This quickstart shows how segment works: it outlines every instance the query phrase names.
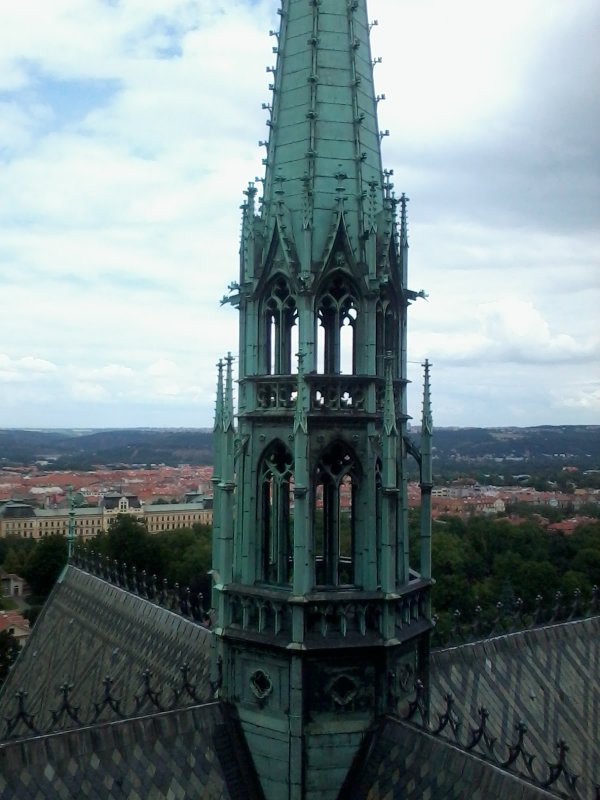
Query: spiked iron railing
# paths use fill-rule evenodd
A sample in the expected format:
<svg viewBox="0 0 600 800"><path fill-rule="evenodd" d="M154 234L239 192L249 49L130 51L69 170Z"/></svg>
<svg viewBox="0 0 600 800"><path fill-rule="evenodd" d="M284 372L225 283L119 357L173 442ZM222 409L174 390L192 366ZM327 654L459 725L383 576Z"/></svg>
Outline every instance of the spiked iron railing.
<svg viewBox="0 0 600 800"><path fill-rule="evenodd" d="M481 639L548 625L600 615L600 588L594 585L588 602L584 602L581 590L576 588L571 598L563 596L561 592L556 592L553 598L549 600L538 594L533 607L527 608L523 600L518 597L510 603L499 601L491 608L486 609L477 604L467 619L463 619L464 615L458 608L449 615L433 615L434 627L431 641L432 647L436 648L476 641Z"/></svg>
<svg viewBox="0 0 600 800"><path fill-rule="evenodd" d="M600 587L593 586L589 600L585 601L581 589L576 589L570 599L557 592L551 600L537 595L534 605L528 608L522 599L518 597L511 603L499 601L490 609L477 604L469 616L457 609L450 614L433 615L434 627L431 638L432 648L440 648L533 628L600 615ZM159 581L156 575L150 575L124 563L104 557L85 546L75 550L71 560L72 564L112 584L170 610L209 628L214 624L214 610L206 607L202 593L193 595L189 587L182 587L177 583L170 588L166 579Z"/></svg>
<svg viewBox="0 0 600 800"><path fill-rule="evenodd" d="M400 715L402 719L426 731L431 735L445 739L466 752L483 759L502 769L512 772L542 788L570 800L600 800L600 785L582 786L578 784L579 776L572 772L568 764L569 747L562 738L556 742L557 758L536 763L536 756L529 751L527 743L528 725L522 719L515 724L516 741L504 743L490 733L488 728L490 713L483 705L477 711L478 725L464 724L457 714L452 694L445 694L443 710L429 714L426 688L422 681L417 680L411 697L406 700ZM432 716L437 721L432 723Z"/></svg>
<svg viewBox="0 0 600 800"><path fill-rule="evenodd" d="M148 575L145 570L139 571L134 567L103 556L85 547L75 550L71 562L74 566L92 574L118 587L181 615L209 629L213 622L213 610L205 607L203 593L193 594L189 587L181 587L177 582L171 588L166 579L159 581L156 575Z"/></svg>

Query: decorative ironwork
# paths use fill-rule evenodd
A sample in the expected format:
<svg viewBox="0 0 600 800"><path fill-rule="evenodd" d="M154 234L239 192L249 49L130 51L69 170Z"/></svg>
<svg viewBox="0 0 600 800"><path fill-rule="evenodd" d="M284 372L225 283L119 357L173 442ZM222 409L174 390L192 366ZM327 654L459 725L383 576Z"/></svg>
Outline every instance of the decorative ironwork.
<svg viewBox="0 0 600 800"><path fill-rule="evenodd" d="M51 724L51 730L59 727L64 717L68 717L72 721L78 725L81 724L79 717L80 706L74 706L70 701L70 694L73 688L73 684L65 682L57 689L62 695L61 704L57 710L51 710L52 721Z"/></svg>
<svg viewBox="0 0 600 800"><path fill-rule="evenodd" d="M25 707L25 703L28 693L21 689L15 695L18 705L17 712L14 717L9 718L5 718L6 726L5 738L11 738L19 723L23 724L27 730L34 734L40 733L34 723L34 716L27 711Z"/></svg>
<svg viewBox="0 0 600 800"><path fill-rule="evenodd" d="M214 610L205 607L202 592L193 596L189 587L180 588L177 582L171 589L166 578L159 582L155 574L149 576L145 570L138 572L135 566L129 566L124 562L112 561L97 554L87 545L75 549L71 561L72 565L90 573L111 584L181 615L208 629L213 625Z"/></svg>
<svg viewBox="0 0 600 800"><path fill-rule="evenodd" d="M135 695L135 708L138 712L147 700L160 711L164 710L164 709L160 702L160 698L161 690L156 690L152 688L151 681L153 674L151 670L147 669L142 673L142 677L144 686L143 690L140 695Z"/></svg>
<svg viewBox="0 0 600 800"><path fill-rule="evenodd" d="M112 687L113 681L110 676L106 676L103 681L104 693L102 701L93 703L95 711L94 715L91 721L93 725L98 720L102 713L107 707L119 718L123 718L124 714L121 712L120 705L121 701L112 695Z"/></svg>
<svg viewBox="0 0 600 800"><path fill-rule="evenodd" d="M497 739L491 736L487 730L487 721L489 718L489 712L485 707L481 706L478 710L478 714L480 722L478 728L471 728L471 739L465 746L465 750L471 750L482 744L482 749L488 757L495 757L494 749Z"/></svg>
<svg viewBox="0 0 600 800"><path fill-rule="evenodd" d="M568 767L567 758L569 747L561 738L556 744L558 755L557 761L538 761L535 769L536 757L529 749L527 743L528 727L522 719L515 725L516 739L513 743L504 743L506 755L500 756L497 738L491 735L488 729L490 713L483 705L476 711L479 722L477 727L470 726L467 739L461 738L462 722L455 710L452 694L445 695L445 709L435 714L438 721L434 726L430 724L427 703L427 689L421 680L415 680L412 698L407 698L402 719L426 731L430 734L449 741L454 745L507 771L515 773L542 788L551 789L560 796L580 800L588 795L591 800L592 793L582 795L582 787L578 785L578 776ZM600 799L600 787L593 785L592 789L595 800Z"/></svg>
<svg viewBox="0 0 600 800"><path fill-rule="evenodd" d="M535 756L527 751L524 744L524 738L527 731L527 726L522 720L515 726L518 736L517 742L509 747L509 757L504 761L498 761L499 765L506 770L517 763L519 759L523 762L529 774L533 776L533 771L532 767Z"/></svg>
<svg viewBox="0 0 600 800"><path fill-rule="evenodd" d="M574 590L572 598L566 598L558 591L552 599L537 595L532 606L528 607L524 600L518 596L510 603L499 601L491 608L485 609L478 603L471 611L465 608L433 615L434 629L432 635L432 647L438 648L465 642L471 642L498 635L595 616L600 612L600 590L594 585L588 605L579 587Z"/></svg>
<svg viewBox="0 0 600 800"><path fill-rule="evenodd" d="M565 741L561 739L557 743L557 748L559 752L559 757L557 763L547 763L550 773L548 779L543 784L544 787L549 787L556 783L561 776L563 775L569 789L574 791L576 788L576 784L578 777L567 768L566 761L566 756L569 749Z"/></svg>
<svg viewBox="0 0 600 800"><path fill-rule="evenodd" d="M448 726L450 728L455 738L458 738L461 723L456 714L453 707L454 701L453 695L449 693L444 696L446 704L445 710L442 714L438 714L439 722L437 727L431 731L436 734L442 733Z"/></svg>
<svg viewBox="0 0 600 800"><path fill-rule="evenodd" d="M101 721L120 720L133 717L145 711L149 706L159 711L164 711L187 707L209 701L210 697L199 696L196 684L191 681L191 669L187 662L179 667L180 681L177 686L156 686L152 684L153 673L148 668L141 673L142 685L141 691L135 695L127 702L116 696L113 690L114 682L110 676L105 676L102 682L102 692L100 701L92 701L87 709L73 703L71 698L76 690L73 684L66 681L57 688L61 698L59 707L49 712L50 718L46 720L30 712L27 707L27 692L20 690L15 695L16 711L13 716L5 718L3 731L0 726L0 740L11 740L93 725ZM170 703L163 703L160 698L163 694L171 696ZM219 688L211 684L212 694ZM219 665L219 684L221 678Z"/></svg>
<svg viewBox="0 0 600 800"><path fill-rule="evenodd" d="M201 699L196 695L196 686L189 681L189 665L186 661L180 668L181 677L182 681L181 686L173 689L174 703L176 705L180 705L179 701L182 696L186 696L196 703L200 703Z"/></svg>

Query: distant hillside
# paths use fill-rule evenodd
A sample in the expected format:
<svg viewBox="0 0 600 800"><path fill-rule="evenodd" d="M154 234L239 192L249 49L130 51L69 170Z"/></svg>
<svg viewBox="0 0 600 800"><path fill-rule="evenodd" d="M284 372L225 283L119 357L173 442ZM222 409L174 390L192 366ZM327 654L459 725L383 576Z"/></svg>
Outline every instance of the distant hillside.
<svg viewBox="0 0 600 800"><path fill-rule="evenodd" d="M39 461L51 461L53 469L89 470L101 465L164 463L170 465L185 463L196 465L210 464L212 460L212 432L205 429L121 429L117 430L38 430L0 430L0 466L29 465ZM519 472L521 462L529 468L569 463L582 469L600 468L600 426L540 426L527 428L439 428L434 431L434 454L437 469L446 466L456 468L462 464L486 467L498 463L514 463L513 472ZM410 435L418 441L418 431Z"/></svg>
<svg viewBox="0 0 600 800"><path fill-rule="evenodd" d="M546 466L553 462L561 461L583 468L594 468L600 465L600 426L541 426L525 428L441 428L434 431L434 454L441 462L460 463L514 461L517 465L521 460L531 466Z"/></svg>
<svg viewBox="0 0 600 800"><path fill-rule="evenodd" d="M59 431L0 430L0 465L29 465L39 461L51 461L53 469L66 469L89 470L101 465L163 463L169 465L185 463L196 465L210 464L212 460L212 432L202 429L121 429L117 430L77 431Z"/></svg>

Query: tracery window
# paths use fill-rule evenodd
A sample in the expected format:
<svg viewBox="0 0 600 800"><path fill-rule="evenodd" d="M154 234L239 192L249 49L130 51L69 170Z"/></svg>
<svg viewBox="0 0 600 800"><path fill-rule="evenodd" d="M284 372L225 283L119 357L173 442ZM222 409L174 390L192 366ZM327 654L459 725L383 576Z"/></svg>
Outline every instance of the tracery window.
<svg viewBox="0 0 600 800"><path fill-rule="evenodd" d="M274 375L284 375L292 373L295 362L293 356L297 348L297 308L295 299L290 290L287 280L282 276L278 276L272 283L264 303L262 340L264 373Z"/></svg>
<svg viewBox="0 0 600 800"><path fill-rule="evenodd" d="M259 483L262 538L262 579L270 583L289 584L292 579L292 544L291 497L293 482L293 458L290 452L280 440L271 444L263 456L259 469Z"/></svg>
<svg viewBox="0 0 600 800"><path fill-rule="evenodd" d="M355 583L355 561L356 495L358 487L358 462L349 447L341 441L335 443L325 450L317 465L316 472L316 502L314 524L314 545L316 585L346 585Z"/></svg>
<svg viewBox="0 0 600 800"><path fill-rule="evenodd" d="M339 273L333 277L320 298L317 311L318 323L317 339L318 363L318 370L325 374L354 373L356 364L356 326L358 315L358 303L352 288L344 275Z"/></svg>

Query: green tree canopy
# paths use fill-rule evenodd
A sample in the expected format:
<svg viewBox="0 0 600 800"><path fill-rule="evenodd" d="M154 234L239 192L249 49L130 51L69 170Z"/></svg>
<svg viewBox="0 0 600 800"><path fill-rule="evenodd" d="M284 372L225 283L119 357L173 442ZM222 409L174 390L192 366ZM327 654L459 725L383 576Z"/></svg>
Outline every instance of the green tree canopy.
<svg viewBox="0 0 600 800"><path fill-rule="evenodd" d="M37 597L46 597L50 592L55 582L67 562L67 543L65 537L61 535L53 535L39 540L31 551L23 570L22 574L28 583L32 594Z"/></svg>
<svg viewBox="0 0 600 800"><path fill-rule="evenodd" d="M12 633L3 630L0 634L0 686L4 682L10 668L16 659L20 651L20 648L17 640Z"/></svg>

